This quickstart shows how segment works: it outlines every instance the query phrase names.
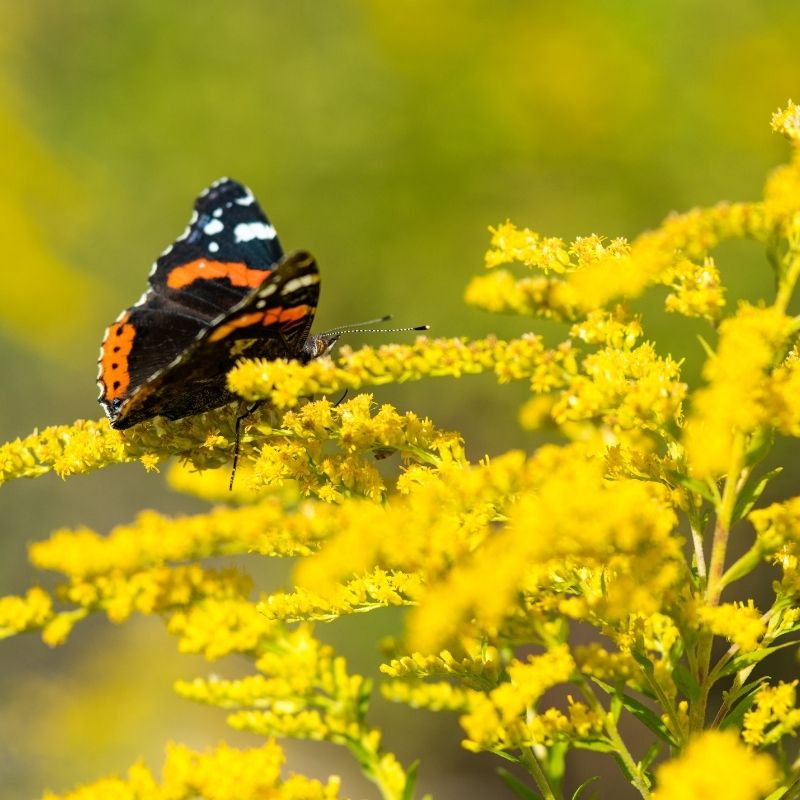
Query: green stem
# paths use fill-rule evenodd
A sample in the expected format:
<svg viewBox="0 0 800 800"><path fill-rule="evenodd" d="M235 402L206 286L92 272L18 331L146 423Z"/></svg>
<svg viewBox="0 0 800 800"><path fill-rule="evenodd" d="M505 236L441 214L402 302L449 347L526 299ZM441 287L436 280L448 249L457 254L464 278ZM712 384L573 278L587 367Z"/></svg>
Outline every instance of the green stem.
<svg viewBox="0 0 800 800"><path fill-rule="evenodd" d="M631 777L634 786L645 800L650 798L651 794L648 782L622 739L612 714L604 708L588 683L581 676L576 682L585 700L596 716L603 721L604 728L609 740L614 747L617 754Z"/></svg>
<svg viewBox="0 0 800 800"><path fill-rule="evenodd" d="M523 747L520 751L519 761L526 768L533 778L539 790L542 794L544 800L556 800L555 795L540 764L538 759L532 751L528 748Z"/></svg>
<svg viewBox="0 0 800 800"><path fill-rule="evenodd" d="M705 596L706 603L710 606L718 605L723 586L722 582L732 519L744 467L745 439L743 433L737 433L733 445L733 452L722 496L717 510ZM691 705L689 719L690 732L696 732L704 729L708 699L711 687L710 674L713 634L709 631L703 631L699 636L696 662L698 683L700 688L697 699Z"/></svg>
<svg viewBox="0 0 800 800"><path fill-rule="evenodd" d="M800 253L797 252L797 244L790 253L791 255L787 254L787 266L782 279L779 284L774 307L780 311L785 313L787 307L793 293L797 281L800 276Z"/></svg>

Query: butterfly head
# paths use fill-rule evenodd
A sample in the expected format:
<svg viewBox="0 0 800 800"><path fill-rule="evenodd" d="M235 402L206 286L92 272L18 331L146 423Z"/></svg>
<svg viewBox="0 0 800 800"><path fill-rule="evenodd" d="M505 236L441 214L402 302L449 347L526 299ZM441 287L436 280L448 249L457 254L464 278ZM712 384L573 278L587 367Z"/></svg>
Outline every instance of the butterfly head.
<svg viewBox="0 0 800 800"><path fill-rule="evenodd" d="M304 363L328 354L332 350L339 338L339 333L331 331L325 333L309 336L304 344L302 353L299 360Z"/></svg>

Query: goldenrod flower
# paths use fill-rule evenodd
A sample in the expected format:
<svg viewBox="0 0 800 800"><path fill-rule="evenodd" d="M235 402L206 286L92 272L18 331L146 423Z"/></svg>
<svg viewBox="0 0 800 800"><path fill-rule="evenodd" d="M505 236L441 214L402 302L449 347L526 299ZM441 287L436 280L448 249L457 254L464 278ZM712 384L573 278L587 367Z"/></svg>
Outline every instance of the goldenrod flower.
<svg viewBox="0 0 800 800"><path fill-rule="evenodd" d="M336 800L339 796L339 778L331 777L326 783L296 775L281 779L281 768L285 759L280 747L271 741L259 748L240 749L221 744L213 751L198 753L182 745L172 744L168 746L161 781L157 781L151 772L140 762L129 769L127 778L107 778L61 795L46 793L42 800L165 800L169 798L205 797L209 800L261 800L267 797L277 800Z"/></svg>
<svg viewBox="0 0 800 800"><path fill-rule="evenodd" d="M740 649L745 652L755 650L766 630L766 622L751 601L746 605L731 603L727 603L714 607L703 606L697 609L697 614L699 621L714 633L728 639Z"/></svg>
<svg viewBox="0 0 800 800"><path fill-rule="evenodd" d="M708 800L712 798L725 798L729 800L762 800L775 786L777 775L776 765L770 757L764 754L757 754L741 743L733 731L706 731L692 741L681 755L660 765L656 772L656 791L653 795L654 800Z"/></svg>
<svg viewBox="0 0 800 800"><path fill-rule="evenodd" d="M692 412L687 422L684 438L686 453L694 475L701 478L717 478L728 471L737 446L737 435L749 435L770 422L769 391L769 371L778 357L783 355L783 349L792 328L791 320L776 308L757 308L743 303L734 317L727 318L720 327L720 338L716 353L707 361L703 374L709 384L695 393L692 399Z"/></svg>
<svg viewBox="0 0 800 800"><path fill-rule="evenodd" d="M743 740L753 746L764 746L777 743L785 735L794 735L800 723L800 709L796 708L796 691L798 680L789 683L781 682L774 686L763 684L758 689L752 706L743 717Z"/></svg>

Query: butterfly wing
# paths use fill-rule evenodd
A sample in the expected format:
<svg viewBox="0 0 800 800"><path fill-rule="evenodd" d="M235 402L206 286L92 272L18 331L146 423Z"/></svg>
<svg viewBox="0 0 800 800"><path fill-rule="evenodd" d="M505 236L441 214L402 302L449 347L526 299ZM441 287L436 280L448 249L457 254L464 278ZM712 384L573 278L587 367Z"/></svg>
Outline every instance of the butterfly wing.
<svg viewBox="0 0 800 800"><path fill-rule="evenodd" d="M213 318L225 312L260 285L284 253L274 228L248 188L226 177L214 183L197 198L191 220L183 234L157 259L149 278L152 291L178 302L189 312L204 318Z"/></svg>

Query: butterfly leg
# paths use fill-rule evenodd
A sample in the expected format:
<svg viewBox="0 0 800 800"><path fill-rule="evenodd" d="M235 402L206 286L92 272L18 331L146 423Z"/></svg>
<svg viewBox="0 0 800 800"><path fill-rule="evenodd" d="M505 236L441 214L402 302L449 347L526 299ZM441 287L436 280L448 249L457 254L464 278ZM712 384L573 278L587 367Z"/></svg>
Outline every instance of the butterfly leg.
<svg viewBox="0 0 800 800"><path fill-rule="evenodd" d="M265 401L261 400L254 403L236 418L235 429L235 441L233 462L231 475L229 485L229 491L232 491L240 452L240 431L242 422L259 408Z"/></svg>

